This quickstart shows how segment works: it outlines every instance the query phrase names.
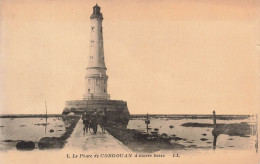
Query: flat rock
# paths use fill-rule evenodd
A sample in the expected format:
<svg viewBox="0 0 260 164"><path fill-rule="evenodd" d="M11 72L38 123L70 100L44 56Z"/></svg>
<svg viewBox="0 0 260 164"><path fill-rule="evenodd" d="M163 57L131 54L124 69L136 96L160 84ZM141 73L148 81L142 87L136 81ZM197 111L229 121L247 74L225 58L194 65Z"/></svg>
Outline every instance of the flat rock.
<svg viewBox="0 0 260 164"><path fill-rule="evenodd" d="M199 140L204 141L209 140L206 138L202 138Z"/></svg>
<svg viewBox="0 0 260 164"><path fill-rule="evenodd" d="M59 138L55 137L45 137L41 139L40 138L38 145L40 149L56 148L62 148L63 144L61 140Z"/></svg>
<svg viewBox="0 0 260 164"><path fill-rule="evenodd" d="M174 128L174 126L172 125L168 126L171 128Z"/></svg>
<svg viewBox="0 0 260 164"><path fill-rule="evenodd" d="M16 146L17 150L33 150L35 147L35 143L31 141L21 141L17 143Z"/></svg>

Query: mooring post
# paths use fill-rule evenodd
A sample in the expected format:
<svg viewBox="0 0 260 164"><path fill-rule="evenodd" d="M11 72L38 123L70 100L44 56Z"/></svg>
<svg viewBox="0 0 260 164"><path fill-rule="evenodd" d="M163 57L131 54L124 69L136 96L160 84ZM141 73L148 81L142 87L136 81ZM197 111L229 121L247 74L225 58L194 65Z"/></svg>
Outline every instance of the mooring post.
<svg viewBox="0 0 260 164"><path fill-rule="evenodd" d="M213 114L213 127L215 131L216 129L217 126L216 125L216 114L214 109Z"/></svg>
<svg viewBox="0 0 260 164"><path fill-rule="evenodd" d="M146 125L147 133L148 135L148 126L150 123L149 117L147 112L147 117L145 121Z"/></svg>
<svg viewBox="0 0 260 164"><path fill-rule="evenodd" d="M46 122L45 129L45 133L46 135L47 123L47 104L45 99L45 103L46 113Z"/></svg>
<svg viewBox="0 0 260 164"><path fill-rule="evenodd" d="M213 143L213 148L215 151L216 147L217 137L218 136L213 134L214 138Z"/></svg>
<svg viewBox="0 0 260 164"><path fill-rule="evenodd" d="M216 114L214 109L213 114L213 129L212 133L214 137L213 146L214 151L216 149L217 135L218 137L217 131L216 118Z"/></svg>

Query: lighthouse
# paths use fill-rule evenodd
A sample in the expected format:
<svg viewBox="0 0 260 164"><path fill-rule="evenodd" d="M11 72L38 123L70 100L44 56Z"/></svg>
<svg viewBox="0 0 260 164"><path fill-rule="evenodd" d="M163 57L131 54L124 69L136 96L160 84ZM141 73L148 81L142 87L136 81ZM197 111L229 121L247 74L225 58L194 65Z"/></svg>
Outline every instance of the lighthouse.
<svg viewBox="0 0 260 164"><path fill-rule="evenodd" d="M103 33L102 26L103 16L100 11L100 7L96 4L93 8L93 12L90 18L91 23L90 28L90 37L89 44L90 48L89 57L89 61L86 69L85 82L85 91L83 95L83 100L70 100L65 102L65 107L62 114L68 114L72 112L77 115L81 115L86 112L93 112L93 111L106 113L109 121L115 122L119 123L126 128L130 118L130 114L127 106L127 102L122 100L110 100L110 96L107 92L107 85L108 77L106 74L107 67L106 69L105 63L103 43Z"/></svg>
<svg viewBox="0 0 260 164"><path fill-rule="evenodd" d="M85 82L85 92L83 96L84 101L85 100L109 100L110 96L107 92L107 86L108 76L106 75L106 71L107 69L105 65L104 49L103 34L103 29L102 25L103 17L102 13L100 11L101 8L96 4L93 8L93 12L91 16L90 17L91 24L90 31L90 39L89 44L90 48L89 57L89 61L88 65L86 69Z"/></svg>

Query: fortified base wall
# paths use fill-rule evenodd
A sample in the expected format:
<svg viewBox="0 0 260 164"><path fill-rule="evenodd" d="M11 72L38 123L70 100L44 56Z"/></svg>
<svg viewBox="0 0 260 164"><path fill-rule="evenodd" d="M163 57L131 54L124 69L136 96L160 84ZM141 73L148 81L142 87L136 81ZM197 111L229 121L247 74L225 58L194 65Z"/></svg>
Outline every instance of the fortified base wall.
<svg viewBox="0 0 260 164"><path fill-rule="evenodd" d="M95 111L99 112L103 112L106 107L106 113L108 117L109 120L112 121L120 123L124 123L128 122L130 118L130 114L128 110L127 103L128 102L117 100L73 100L71 101L66 101L65 106L63 113L63 114L67 114L71 112L75 113L76 114L82 114L85 112L91 112Z"/></svg>

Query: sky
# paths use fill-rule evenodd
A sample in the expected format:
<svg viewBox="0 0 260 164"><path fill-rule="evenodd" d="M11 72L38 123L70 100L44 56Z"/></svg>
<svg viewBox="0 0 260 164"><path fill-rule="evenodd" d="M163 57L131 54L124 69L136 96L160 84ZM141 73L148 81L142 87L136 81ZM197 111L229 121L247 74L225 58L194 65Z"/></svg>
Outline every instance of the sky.
<svg viewBox="0 0 260 164"><path fill-rule="evenodd" d="M113 100L126 100L131 114L151 113L156 114L211 114L214 109L217 114L254 114L259 111L259 52L260 35L259 16L259 3L255 0L228 0L224 1L206 0L187 1L173 0L95 0L1 0L0 5L0 114L38 114L45 113L45 107L44 103L46 100L49 113L62 113L66 100L79 100L83 98L85 69L88 63L90 32L90 16L94 5L98 3L104 16L103 27L104 48L108 79L108 92Z"/></svg>

